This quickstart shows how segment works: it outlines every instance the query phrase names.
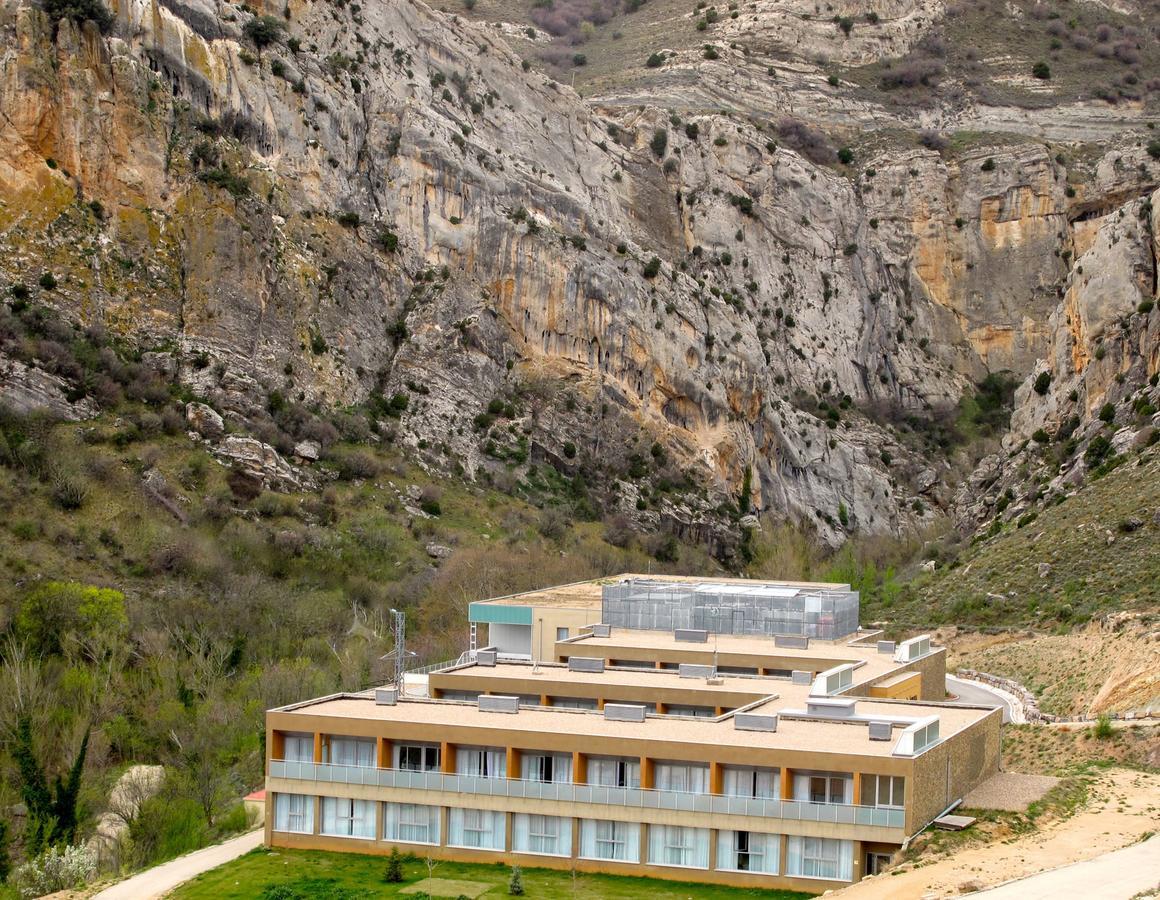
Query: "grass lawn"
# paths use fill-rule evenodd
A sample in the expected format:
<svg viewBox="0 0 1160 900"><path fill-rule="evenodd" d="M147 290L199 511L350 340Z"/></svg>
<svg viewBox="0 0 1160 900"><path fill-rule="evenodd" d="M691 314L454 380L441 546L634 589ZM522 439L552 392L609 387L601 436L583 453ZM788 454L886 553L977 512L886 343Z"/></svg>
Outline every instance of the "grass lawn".
<svg viewBox="0 0 1160 900"><path fill-rule="evenodd" d="M374 896L414 896L415 884L428 878L427 862L416 858L405 859L403 884L389 884L382 881L387 865L386 857L317 851L269 850L262 848L207 873L178 889L172 896L185 900L244 898L267 898L271 900L342 900ZM629 877L579 873L574 880L570 872L527 868L522 871L525 896L532 898L576 897L586 900L613 900L648 897L652 900L739 900L744 897L760 897L766 900L794 900L811 896L798 892L764 889L742 889ZM486 865L439 862L431 874L436 882L469 882L477 887L469 893L486 897L506 896L510 870L506 864Z"/></svg>

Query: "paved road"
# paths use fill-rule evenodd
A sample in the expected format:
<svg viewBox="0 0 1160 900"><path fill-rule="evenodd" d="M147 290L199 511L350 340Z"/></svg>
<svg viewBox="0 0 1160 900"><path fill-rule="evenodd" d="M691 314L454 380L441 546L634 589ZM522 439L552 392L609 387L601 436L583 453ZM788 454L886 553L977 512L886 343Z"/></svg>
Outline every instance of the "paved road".
<svg viewBox="0 0 1160 900"><path fill-rule="evenodd" d="M1051 870L970 895L985 900L1056 900L1067 897L1088 897L1103 900L1127 900L1143 892L1160 887L1160 834L1145 841L1081 862Z"/></svg>
<svg viewBox="0 0 1160 900"><path fill-rule="evenodd" d="M178 886L202 873L232 860L261 845L264 835L263 829L258 829L214 846L204 848L142 872L112 886L96 894L93 900L151 900L161 897Z"/></svg>
<svg viewBox="0 0 1160 900"><path fill-rule="evenodd" d="M952 676L946 676L946 687L949 692L958 696L960 701L974 705L997 706L1002 708L1003 723L1011 723L1011 712L1010 703L1004 698L993 692L986 687L975 682L966 681Z"/></svg>

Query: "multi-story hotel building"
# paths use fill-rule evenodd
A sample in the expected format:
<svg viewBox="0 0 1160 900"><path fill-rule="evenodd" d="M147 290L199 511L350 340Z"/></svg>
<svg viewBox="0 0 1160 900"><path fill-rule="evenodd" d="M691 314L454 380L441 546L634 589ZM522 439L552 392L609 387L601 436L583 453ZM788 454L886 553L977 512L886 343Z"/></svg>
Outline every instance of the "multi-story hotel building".
<svg viewBox="0 0 1160 900"><path fill-rule="evenodd" d="M456 661L409 675L399 687L325 697L268 712L267 843L274 846L386 853L393 847L441 859L518 864L819 892L876 872L918 832L998 768L1000 711L944 702L945 652L923 635L894 645L857 629L857 596L845 586L625 576L472 604L469 616L477 645Z"/></svg>

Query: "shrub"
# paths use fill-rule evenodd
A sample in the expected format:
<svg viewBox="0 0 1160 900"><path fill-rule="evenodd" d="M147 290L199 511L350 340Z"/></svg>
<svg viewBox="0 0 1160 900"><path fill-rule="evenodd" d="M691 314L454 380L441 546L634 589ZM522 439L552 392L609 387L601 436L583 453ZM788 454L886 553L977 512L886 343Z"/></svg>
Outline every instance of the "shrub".
<svg viewBox="0 0 1160 900"><path fill-rule="evenodd" d="M562 452L567 459L573 459L576 455L577 450L575 444L570 441L565 441L562 447Z"/></svg>
<svg viewBox="0 0 1160 900"><path fill-rule="evenodd" d="M822 131L800 120L787 117L782 119L777 126L779 136L782 142L813 162L823 164L834 161L835 153L826 136Z"/></svg>
<svg viewBox="0 0 1160 900"><path fill-rule="evenodd" d="M393 847L389 856L386 871L384 875L384 881L388 883L400 883L404 880L402 858L397 847Z"/></svg>
<svg viewBox="0 0 1160 900"><path fill-rule="evenodd" d="M854 160L854 154L851 148L847 147L841 147L838 152L838 160L844 165L848 165Z"/></svg>
<svg viewBox="0 0 1160 900"><path fill-rule="evenodd" d="M1113 735L1113 730L1110 718L1107 714L1101 714L1098 718L1092 732L1095 739L1104 740L1110 739Z"/></svg>
<svg viewBox="0 0 1160 900"><path fill-rule="evenodd" d="M659 158L663 158L667 149L668 135L666 130L662 128L655 131L650 141L650 148L654 154Z"/></svg>
<svg viewBox="0 0 1160 900"><path fill-rule="evenodd" d="M647 279L655 278L659 274L661 263L658 257L654 256L649 261L642 269L642 275Z"/></svg>
<svg viewBox="0 0 1160 900"><path fill-rule="evenodd" d="M357 451L345 454L337 460L339 478L348 481L373 478L380 474L380 467L378 461L370 454Z"/></svg>
<svg viewBox="0 0 1160 900"><path fill-rule="evenodd" d="M57 287L58 283L53 274L49 272L44 272L38 280L39 285L44 289L50 291L54 290Z"/></svg>
<svg viewBox="0 0 1160 900"><path fill-rule="evenodd" d="M1099 465L1103 460L1111 451L1111 442L1103 435L1098 435L1089 442L1084 454L1084 460L1085 464L1089 469Z"/></svg>
<svg viewBox="0 0 1160 900"><path fill-rule="evenodd" d="M1100 410L1099 415L1100 420L1106 423L1112 423L1115 418L1115 406L1109 402L1103 405Z"/></svg>
<svg viewBox="0 0 1160 900"><path fill-rule="evenodd" d="M361 221L360 215L356 212L344 211L337 216L337 222L345 227L358 227Z"/></svg>
<svg viewBox="0 0 1160 900"><path fill-rule="evenodd" d="M1037 376L1033 385L1034 391L1041 396L1046 395L1051 383L1052 378L1051 373L1047 371L1043 371Z"/></svg>
<svg viewBox="0 0 1160 900"><path fill-rule="evenodd" d="M848 16L843 16L838 18L836 23L847 37L851 32L854 26L855 22L853 18Z"/></svg>
<svg viewBox="0 0 1160 900"><path fill-rule="evenodd" d="M1031 71L1033 77L1042 80L1049 80L1051 77L1051 71L1049 66L1046 62L1040 61L1034 64Z"/></svg>
<svg viewBox="0 0 1160 900"><path fill-rule="evenodd" d="M50 848L43 855L20 866L15 870L13 879L23 897L38 897L64 890L79 888L94 877L97 871L96 853L89 848L78 846L66 846L62 848Z"/></svg>
<svg viewBox="0 0 1160 900"><path fill-rule="evenodd" d="M259 51L264 48L280 40L284 27L283 23L274 16L264 15L248 20L243 28L243 33L255 46Z"/></svg>
<svg viewBox="0 0 1160 900"><path fill-rule="evenodd" d="M584 67L587 63L586 54L578 53L573 55L572 60L573 65L577 67Z"/></svg>
<svg viewBox="0 0 1160 900"><path fill-rule="evenodd" d="M524 888L522 884L522 876L520 867L512 865L508 888L509 895L514 895L519 896L524 894Z"/></svg>
<svg viewBox="0 0 1160 900"><path fill-rule="evenodd" d="M653 52L648 58L645 65L649 68L659 68L664 62L665 57L662 54Z"/></svg>
<svg viewBox="0 0 1160 900"><path fill-rule="evenodd" d="M1160 160L1160 140L1152 140L1147 146L1146 150L1151 159Z"/></svg>
<svg viewBox="0 0 1160 900"><path fill-rule="evenodd" d="M987 158L981 166L981 171L988 172L992 171L997 167L993 158Z"/></svg>
<svg viewBox="0 0 1160 900"><path fill-rule="evenodd" d="M45 0L44 6L46 14L55 23L63 19L68 19L78 24L88 21L93 21L102 33L108 32L114 21L112 13L98 0Z"/></svg>
<svg viewBox="0 0 1160 900"><path fill-rule="evenodd" d="M383 227L378 233L375 241L378 246L385 251L391 253L395 252L398 246L398 236L392 231Z"/></svg>

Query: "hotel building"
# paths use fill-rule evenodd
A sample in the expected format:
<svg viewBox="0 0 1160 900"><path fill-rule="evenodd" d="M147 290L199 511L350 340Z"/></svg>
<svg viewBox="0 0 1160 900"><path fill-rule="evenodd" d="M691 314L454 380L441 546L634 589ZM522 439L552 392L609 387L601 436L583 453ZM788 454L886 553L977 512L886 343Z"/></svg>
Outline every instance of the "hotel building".
<svg viewBox="0 0 1160 900"><path fill-rule="evenodd" d="M440 859L509 863L749 886L781 887L820 893L877 871L920 830L998 769L1000 711L944 702L945 652L923 635L896 644L857 629L857 595L844 586L630 575L471 604L473 646L456 661L406 675L403 686L318 698L267 713L267 845L387 854L392 847Z"/></svg>

